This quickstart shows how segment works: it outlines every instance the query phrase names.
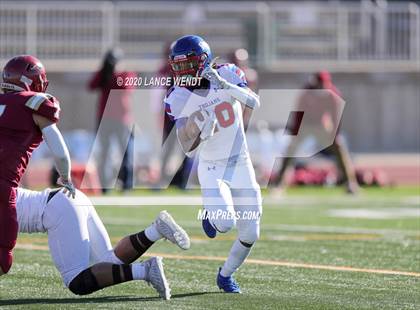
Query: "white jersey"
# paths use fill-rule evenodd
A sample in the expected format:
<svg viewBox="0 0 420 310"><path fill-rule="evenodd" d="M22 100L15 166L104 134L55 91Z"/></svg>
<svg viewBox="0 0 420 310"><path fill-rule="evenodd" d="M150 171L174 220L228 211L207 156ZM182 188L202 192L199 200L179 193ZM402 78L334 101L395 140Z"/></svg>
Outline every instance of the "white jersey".
<svg viewBox="0 0 420 310"><path fill-rule="evenodd" d="M62 189L59 188L55 189L50 189L48 188L42 191L34 191L22 188L17 188L16 208L19 232L27 233L46 232L48 228L45 223L44 213L50 200L49 198L50 194L54 194L53 197L63 196L61 203L71 204L75 206L93 206L84 193L77 191L76 197L72 200L65 198L67 196L62 193ZM54 203L57 203L56 199Z"/></svg>
<svg viewBox="0 0 420 310"><path fill-rule="evenodd" d="M51 189L47 189L41 192L28 190L22 188L18 188L17 191L16 206L17 218L18 222L19 232L29 233L40 232L45 232L46 230L43 225L42 219Z"/></svg>
<svg viewBox="0 0 420 310"><path fill-rule="evenodd" d="M196 90L192 91L184 87L174 86L168 93L165 99L166 112L177 121L177 125L185 123L184 121L193 113L200 110L206 110L211 113L214 112L217 119L217 126L214 135L207 140L201 143L199 151L200 160L211 161L226 160L248 155L248 151L245 136L243 123L241 103L235 99L225 90L217 89L211 84L209 90ZM238 67L233 64L224 64L218 66L217 71L222 78L235 85L242 87L246 86L246 82L244 74Z"/></svg>

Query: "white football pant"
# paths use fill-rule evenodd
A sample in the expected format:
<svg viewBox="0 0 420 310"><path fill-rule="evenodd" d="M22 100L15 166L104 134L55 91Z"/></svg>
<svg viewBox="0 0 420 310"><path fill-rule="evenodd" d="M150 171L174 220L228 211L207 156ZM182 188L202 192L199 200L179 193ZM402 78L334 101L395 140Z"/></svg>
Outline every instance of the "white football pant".
<svg viewBox="0 0 420 310"><path fill-rule="evenodd" d="M227 232L235 226L237 227L239 240L252 245L259 238L260 228L260 217L262 213L262 201L260 188L256 180L255 174L250 158L240 158L230 162L218 161L208 161L200 160L198 168L198 176L201 187L204 207L209 213L209 218L214 227L220 232Z"/></svg>
<svg viewBox="0 0 420 310"><path fill-rule="evenodd" d="M19 221L19 228L28 227L24 222L35 222L40 221L42 225L38 225L38 228L32 225L31 231L26 230L25 232L43 232L47 231L49 248L54 263L61 275L64 283L67 287L74 278L81 272L93 264L101 262L108 262L116 264L123 264L115 255L110 240L109 236L104 226L90 200L82 192L77 191L75 199L68 198L62 191L57 193L47 202L48 194L50 190L39 192L30 191L18 188L18 203L17 210ZM43 212L34 212L36 209L43 210Z"/></svg>

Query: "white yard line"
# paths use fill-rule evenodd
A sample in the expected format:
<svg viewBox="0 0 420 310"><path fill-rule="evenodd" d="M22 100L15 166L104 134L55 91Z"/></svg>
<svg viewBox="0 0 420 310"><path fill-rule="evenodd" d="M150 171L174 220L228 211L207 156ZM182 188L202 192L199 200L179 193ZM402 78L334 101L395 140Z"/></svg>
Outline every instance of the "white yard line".
<svg viewBox="0 0 420 310"><path fill-rule="evenodd" d="M357 227L324 226L293 224L263 224L261 227L262 233L268 230L270 231L287 232L316 233L328 233L351 234L375 234L384 236L389 235L393 236L398 235L404 236L411 235L420 235L420 230L409 230L387 229L380 229ZM104 224L109 225L132 225L141 227L150 223L150 220L137 219L117 218L107 217L103 216L101 218ZM177 220L178 223L185 228L192 229L201 227L201 221L181 220ZM195 210L193 215L196 215Z"/></svg>
<svg viewBox="0 0 420 310"><path fill-rule="evenodd" d="M420 206L420 196L414 196L401 198L373 197L365 197L361 196L351 197L306 196L301 197L295 196L274 197L269 195L264 197L264 204L279 205L285 204L292 205L310 205L317 204L340 205L356 205L362 203L391 203L396 202L413 205ZM202 205L202 199L200 195L167 196L164 195L160 196L95 196L89 197L95 206L134 206L138 207L143 206L153 206L157 205L172 206L198 206Z"/></svg>
<svg viewBox="0 0 420 310"><path fill-rule="evenodd" d="M420 230L409 230L387 229L378 229L358 227L350 227L328 226L305 225L295 224L297 225L289 224L266 224L262 225L262 229L277 230L283 231L302 232L312 232L335 233L375 234L387 235L388 234L416 235L420 234Z"/></svg>
<svg viewBox="0 0 420 310"><path fill-rule="evenodd" d="M420 218L420 208L407 208L401 207L399 208L374 208L370 209L362 208L353 208L349 209L347 208L335 209L331 209L327 211L328 216L338 218L371 219L393 219L416 218Z"/></svg>

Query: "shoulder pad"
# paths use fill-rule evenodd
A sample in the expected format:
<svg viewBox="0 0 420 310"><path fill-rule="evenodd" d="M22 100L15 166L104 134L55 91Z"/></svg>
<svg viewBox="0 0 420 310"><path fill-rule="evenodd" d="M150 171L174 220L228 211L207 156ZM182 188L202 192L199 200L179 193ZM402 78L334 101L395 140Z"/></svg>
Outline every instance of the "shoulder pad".
<svg viewBox="0 0 420 310"><path fill-rule="evenodd" d="M41 105L45 100L50 100L54 98L52 95L45 93L35 93L26 101L25 105L31 109L37 111Z"/></svg>
<svg viewBox="0 0 420 310"><path fill-rule="evenodd" d="M37 114L46 118L53 122L58 122L60 115L60 105L58 100L53 96L49 94L45 93L33 93L27 101L25 105L26 106L33 111L34 114Z"/></svg>

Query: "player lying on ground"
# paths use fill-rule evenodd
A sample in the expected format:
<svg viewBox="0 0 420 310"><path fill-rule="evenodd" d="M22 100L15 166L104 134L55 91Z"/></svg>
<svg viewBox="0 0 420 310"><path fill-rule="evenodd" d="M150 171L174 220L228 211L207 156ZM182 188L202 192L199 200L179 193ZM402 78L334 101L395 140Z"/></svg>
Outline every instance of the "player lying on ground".
<svg viewBox="0 0 420 310"><path fill-rule="evenodd" d="M116 246L112 248L109 236L103 224L88 197L78 190L75 199L69 197L59 189L47 189L41 192L18 188L17 193L17 211L19 231L27 233L47 232L50 251L55 265L62 277L64 283L73 294L82 295L89 294L106 287L133 280L144 280L152 285L163 299L170 299L170 290L165 276L161 257L154 257L144 262L134 262L140 257L158 240L165 238L185 250L190 247L190 241L187 234L173 219L170 214L165 211L161 211L154 222L144 230L121 239Z"/></svg>
<svg viewBox="0 0 420 310"><path fill-rule="evenodd" d="M236 225L238 229L238 239L234 242L227 260L217 275L217 286L226 292L240 293L240 288L231 275L242 265L259 236L259 226L262 209L261 195L248 150L245 133L252 111L259 106L259 97L248 88L244 74L235 64L213 65L210 47L201 37L190 35L177 40L171 50L170 61L174 76L196 76L200 73L203 78L199 87L183 87L175 86L170 89L165 99L167 113L175 119L179 141L184 151L188 154L198 149L199 157L198 176L202 192L206 217L202 221L204 231L208 237L214 238L217 232L224 233L230 230ZM245 218L245 213L253 214L252 218Z"/></svg>
<svg viewBox="0 0 420 310"><path fill-rule="evenodd" d="M41 62L35 57L27 55L13 57L5 66L2 75L3 81L0 85L0 89L4 92L0 96L0 276L8 272L12 265L13 257L12 252L15 245L18 231L18 224L16 218L16 190L33 152L43 140L45 140L55 160L56 167L60 175L59 182L74 196L75 192L70 173L71 165L69 153L62 136L56 125L59 120L60 108L58 100L51 95L46 93L48 82L45 69Z"/></svg>

